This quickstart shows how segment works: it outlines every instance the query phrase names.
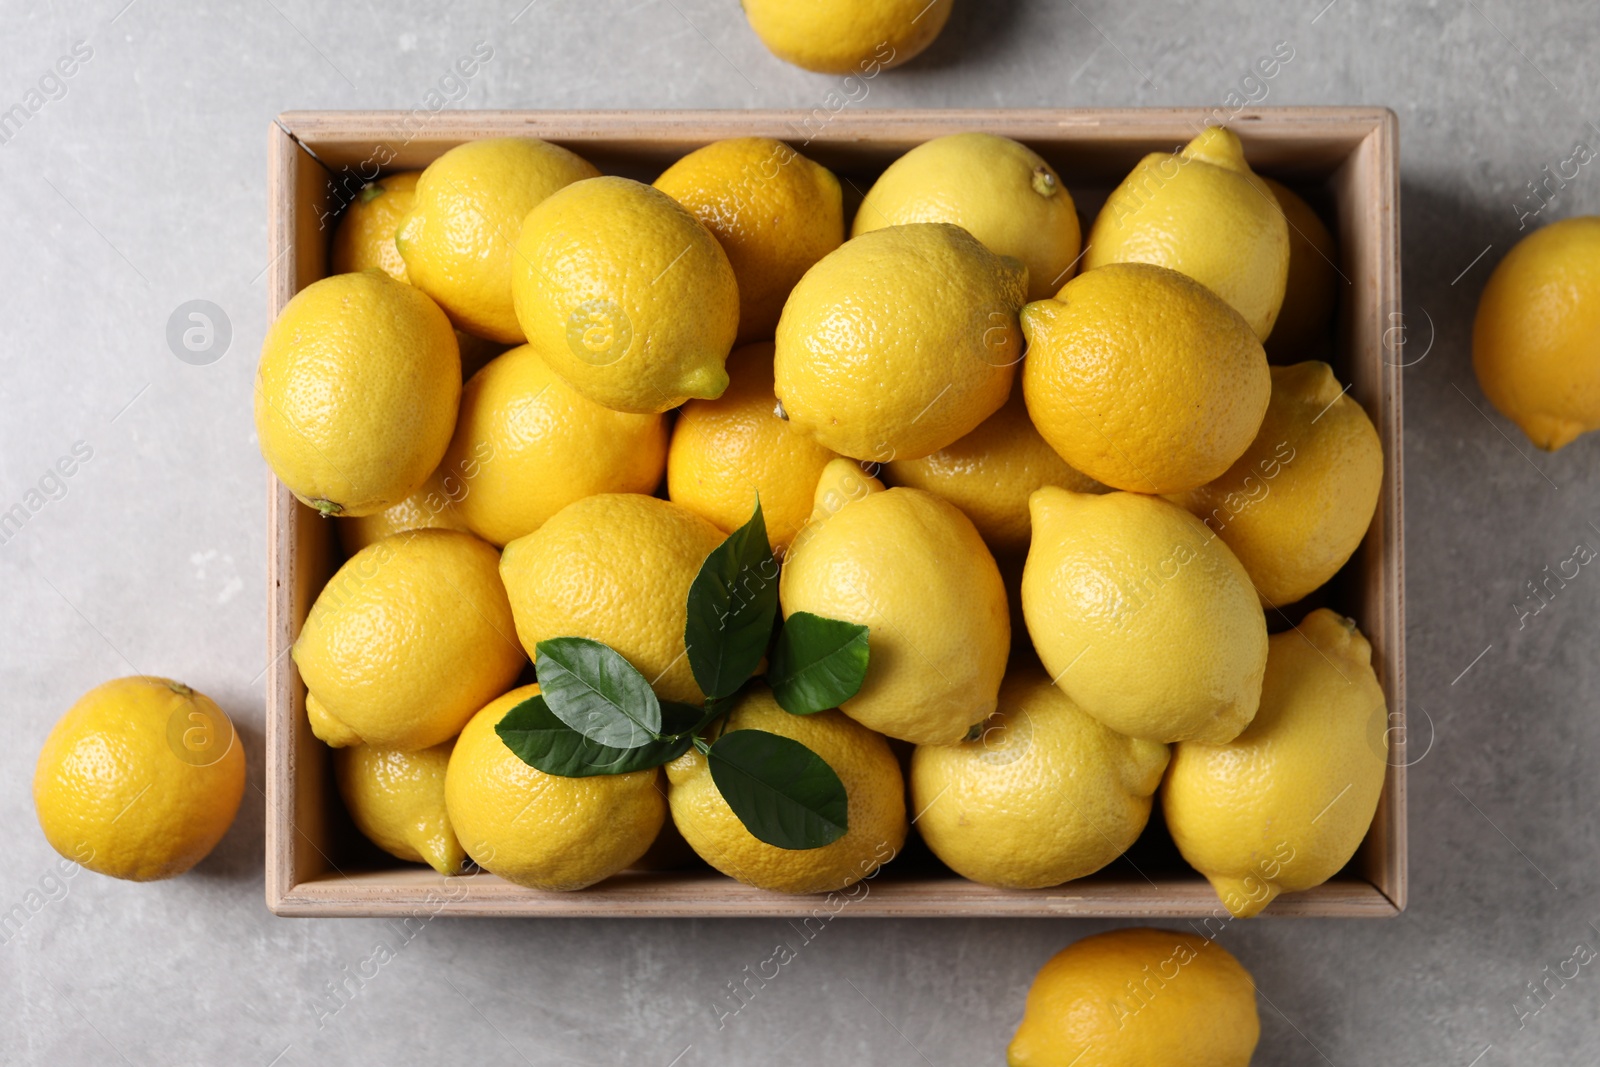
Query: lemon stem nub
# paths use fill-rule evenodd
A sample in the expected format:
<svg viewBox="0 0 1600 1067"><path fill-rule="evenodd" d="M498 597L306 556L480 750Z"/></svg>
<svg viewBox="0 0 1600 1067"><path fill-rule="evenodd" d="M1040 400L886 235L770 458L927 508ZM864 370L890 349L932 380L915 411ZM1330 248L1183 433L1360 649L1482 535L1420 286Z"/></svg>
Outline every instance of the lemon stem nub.
<svg viewBox="0 0 1600 1067"><path fill-rule="evenodd" d="M1044 197L1051 197L1057 194L1060 187L1054 176L1046 166L1038 166L1033 171L1031 185L1035 192Z"/></svg>
<svg viewBox="0 0 1600 1067"><path fill-rule="evenodd" d="M339 516L344 510L343 506L335 502L319 498L307 502L324 518Z"/></svg>

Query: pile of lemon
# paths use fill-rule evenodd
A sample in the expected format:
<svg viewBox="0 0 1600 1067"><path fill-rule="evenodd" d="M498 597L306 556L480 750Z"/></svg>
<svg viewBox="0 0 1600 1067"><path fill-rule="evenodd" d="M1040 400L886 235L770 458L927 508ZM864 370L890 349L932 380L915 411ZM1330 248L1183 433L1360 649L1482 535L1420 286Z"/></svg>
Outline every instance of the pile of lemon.
<svg viewBox="0 0 1600 1067"><path fill-rule="evenodd" d="M1040 888L1087 876L1119 857L1143 832L1159 789L1172 838L1238 916L1328 879L1350 859L1370 824L1384 779L1386 710L1367 642L1350 618L1292 607L1327 583L1361 544L1378 502L1383 462L1375 428L1325 362L1289 362L1327 337L1334 297L1331 235L1298 196L1252 172L1232 131L1209 127L1179 152L1148 155L1111 194L1084 240L1074 200L1054 167L1021 143L979 132L942 137L907 152L863 194L848 230L840 179L777 140L743 137L691 151L650 185L601 173L570 150L532 139L477 140L367 187L345 213L331 249L334 274L297 294L268 332L255 388L256 427L267 462L299 500L336 520L350 557L321 593L294 647L313 731L337 751L339 788L359 828L391 854L455 873L468 861L527 887L572 890L684 850L747 884L794 893L844 888L899 853L911 828L959 875L997 887ZM789 715L759 679L743 689L714 731L761 730L796 740L828 763L848 794L848 832L820 848L777 848L734 817L699 747L647 771L564 778L523 763L494 728L533 694L539 642L569 636L605 643L645 676L661 701L706 703L685 653L686 595L707 558L760 499L784 618L803 612L867 627L870 659L856 693L820 715Z"/></svg>

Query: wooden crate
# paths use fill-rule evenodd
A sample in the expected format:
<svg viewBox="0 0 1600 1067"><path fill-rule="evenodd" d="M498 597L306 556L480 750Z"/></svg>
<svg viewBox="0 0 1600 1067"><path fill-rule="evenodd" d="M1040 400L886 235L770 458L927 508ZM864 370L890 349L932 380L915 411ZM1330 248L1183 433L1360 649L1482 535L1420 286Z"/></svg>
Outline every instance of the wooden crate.
<svg viewBox="0 0 1600 1067"><path fill-rule="evenodd" d="M795 897L748 888L706 868L670 873L625 872L583 892L558 894L522 889L486 873L450 878L377 855L352 829L332 786L328 751L310 732L304 710L304 688L288 652L318 591L340 561L332 529L273 479L268 489L268 604L266 897L272 912L300 916L415 914L558 916L1051 916L1188 917L1216 924L1228 918L1207 882L1182 864L1156 819L1129 857L1088 878L1044 891L1005 891L964 881L915 847L859 889L832 897ZM754 134L780 138L838 172L856 200L886 164L921 141L957 131L983 130L1025 141L1057 167L1086 216L1144 153L1183 145L1216 113L1199 109L847 110L838 111L300 112L283 114L269 129L269 311L274 318L297 291L325 274L332 220L365 181L382 171L419 168L460 142L492 136L530 135L568 146L606 171L649 180L684 153L717 139ZM1341 294L1336 346L1325 354L1377 426L1385 449L1385 479L1374 522L1360 550L1324 595L1327 602L1357 619L1370 639L1389 708L1390 766L1373 826L1348 868L1319 888L1278 898L1265 916L1388 917L1405 908L1407 878L1403 557L1397 119L1388 109L1298 107L1245 110L1228 118L1255 169L1301 189L1323 210L1340 242Z"/></svg>

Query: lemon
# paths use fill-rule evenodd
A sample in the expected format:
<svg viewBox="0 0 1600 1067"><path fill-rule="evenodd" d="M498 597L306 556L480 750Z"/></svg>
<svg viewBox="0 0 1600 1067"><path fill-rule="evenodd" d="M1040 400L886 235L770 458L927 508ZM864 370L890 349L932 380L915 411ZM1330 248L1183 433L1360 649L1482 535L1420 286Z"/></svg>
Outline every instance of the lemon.
<svg viewBox="0 0 1600 1067"><path fill-rule="evenodd" d="M347 560L318 595L291 653L318 707L311 723L331 717L368 744L407 751L435 746L455 735L479 707L511 686L523 665L506 594L498 578L496 550L469 534L440 528L406 532L374 543ZM334 731L329 743L348 739Z"/></svg>
<svg viewBox="0 0 1600 1067"><path fill-rule="evenodd" d="M463 471L456 510L472 531L498 546L532 532L568 504L583 497L603 493L652 493L660 482L666 459L668 430L660 414L639 415L614 411L585 398L554 373L530 346L523 345L496 358L465 384L455 432L444 461L446 468Z"/></svg>
<svg viewBox="0 0 1600 1067"><path fill-rule="evenodd" d="M362 739L353 729L327 711L315 695L308 691L305 695L304 703L308 721L315 736L329 747L336 748L344 748L363 744Z"/></svg>
<svg viewBox="0 0 1600 1067"><path fill-rule="evenodd" d="M522 222L530 211L553 193L571 183L597 176L600 171L567 149L532 138L509 137L469 141L445 152L426 167L416 185L414 204L399 225L395 238L412 283L437 300L456 324L467 332L505 344L518 344L525 339L512 305L511 292L516 245Z"/></svg>
<svg viewBox="0 0 1600 1067"><path fill-rule="evenodd" d="M365 516L337 519L337 528L341 545L347 555L353 555L366 546L393 534L422 528L437 528L467 531L468 527L455 506L464 490L463 481L444 463L410 496L382 511Z"/></svg>
<svg viewBox="0 0 1600 1067"><path fill-rule="evenodd" d="M1290 261L1289 227L1271 189L1248 167L1238 135L1223 127L1208 127L1179 152L1148 154L1110 195L1092 226L1082 268L1089 273L1108 264L1131 262L1151 263L1177 270L1202 283L1238 311L1262 341L1271 333L1284 297Z"/></svg>
<svg viewBox="0 0 1600 1067"><path fill-rule="evenodd" d="M995 253L1020 260L1028 270L1030 301L1053 295L1067 279L1079 256L1081 235L1075 204L1056 171L1038 154L1016 141L989 133L973 132L943 136L923 143L892 163L867 193L852 225L852 237L884 227L923 222L942 222L960 225Z"/></svg>
<svg viewBox="0 0 1600 1067"><path fill-rule="evenodd" d="M717 870L746 884L786 893L821 893L844 888L872 874L901 850L908 828L901 768L886 740L835 711L797 717L782 711L767 688L752 686L722 724L722 733L755 728L800 742L824 760L839 777L848 797L848 830L842 837L819 849L787 850L760 841L744 827L722 796L712 778L706 757L693 748L666 766L672 820L697 854Z"/></svg>
<svg viewBox="0 0 1600 1067"><path fill-rule="evenodd" d="M460 393L459 350L447 318L424 293L375 270L329 277L313 283L294 297L267 331L255 379L254 416L261 452L276 476L298 499L325 515L360 516L383 511L416 491L438 465L453 429Z"/></svg>
<svg viewBox="0 0 1600 1067"><path fill-rule="evenodd" d="M454 739L435 746L410 752L359 745L338 750L334 757L334 771L340 795L358 829L381 848L403 861L426 863L445 876L459 872L466 857L447 816L445 801L446 771L454 743Z"/></svg>
<svg viewBox="0 0 1600 1067"><path fill-rule="evenodd" d="M1022 349L1016 314L1024 302L1028 273L1018 262L993 254L963 229L947 223L920 223L872 231L845 243L810 269L791 294L776 332L775 387L787 417L798 429L839 454L876 462L923 457L949 445L974 429L1005 402Z"/></svg>
<svg viewBox="0 0 1600 1067"><path fill-rule="evenodd" d="M522 645L532 657L540 641L561 637L584 637L607 644L639 670L663 699L699 704L704 698L690 669L684 646L688 590L705 559L725 538L710 522L674 503L642 495L604 494L584 498L565 507L536 531L506 545L500 567Z"/></svg>
<svg viewBox="0 0 1600 1067"><path fill-rule="evenodd" d="M1255 715L1267 653L1265 616L1243 566L1201 521L1165 499L1121 492L1094 496L1046 486L1032 496L1034 536L1022 579L1022 609L1036 651L1055 683L1085 711L1119 733L1158 742L1198 739L1220 742L1234 738Z"/></svg>
<svg viewBox="0 0 1600 1067"><path fill-rule="evenodd" d="M618 176L581 181L548 198L526 216L519 239L512 288L517 317L530 343L558 375L592 401L623 412L659 413L693 398L716 398L728 385L724 365L738 331L740 294L732 265L714 235L685 208L661 190Z"/></svg>
<svg viewBox="0 0 1600 1067"><path fill-rule="evenodd" d="M1008 888L1043 888L1086 876L1110 863L1135 842L1149 818L1153 795L1169 760L1167 746L1119 735L1083 712L1040 670L1032 666L1010 670L1001 686L998 711L982 726L980 735L953 745L918 745L911 762L911 794L921 836L936 856L962 876L984 884Z"/></svg>
<svg viewBox="0 0 1600 1067"><path fill-rule="evenodd" d="M975 430L941 450L919 460L897 460L886 465L884 474L891 484L927 490L956 505L971 520L996 556L1027 551L1030 535L1029 498L1033 491L1048 484L1083 492L1103 492L1106 488L1070 466L1044 441L1028 417L1021 390L1015 390L1004 406Z"/></svg>
<svg viewBox="0 0 1600 1067"><path fill-rule="evenodd" d="M98 873L135 881L162 879L184 873L209 854L227 832L239 807L247 777L243 747L226 714L210 699L175 680L137 675L107 682L85 693L53 726L39 754L33 781L33 798L39 823L49 843L62 856Z"/></svg>
<svg viewBox="0 0 1600 1067"><path fill-rule="evenodd" d="M813 72L874 77L878 72L907 62L928 47L938 36L949 17L953 0L813 0L807 3L794 3L789 0L740 0L751 27L769 50L785 61Z"/></svg>
<svg viewBox="0 0 1600 1067"><path fill-rule="evenodd" d="M653 184L683 205L711 230L729 257L740 293L738 344L771 338L788 295L807 269L843 242L844 224L840 183L831 171L772 138L748 137L718 141L688 154L666 170Z"/></svg>
<svg viewBox="0 0 1600 1067"><path fill-rule="evenodd" d="M1182 1064L1186 1067L1248 1067L1260 1035L1254 980L1237 959L1213 940L1191 934L1150 928L1123 928L1083 938L1054 955L1037 974L1028 994L1023 1020L1007 1051L1008 1067L1148 1067L1159 1064Z"/></svg>
<svg viewBox="0 0 1600 1067"><path fill-rule="evenodd" d="M1490 401L1542 449L1557 450L1584 433L1600 427L1600 216L1570 218L1542 228L1519 241L1495 268L1480 298L1473 327L1473 364L1480 386Z"/></svg>
<svg viewBox="0 0 1600 1067"><path fill-rule="evenodd" d="M717 400L692 400L680 409L667 457L668 497L730 533L749 520L758 492L771 548L780 553L805 523L811 511L815 487L822 470L835 455L776 416L772 369L773 345L760 342L734 350L727 365L731 385Z"/></svg>
<svg viewBox="0 0 1600 1067"><path fill-rule="evenodd" d="M1271 393L1270 377L1263 347L1239 315L1202 286L1176 271L1130 262L1092 270L1067 283L1055 299L1035 302L1023 309L1021 325L1029 346L1021 378L1028 412L1042 436L1071 466L1108 486L1144 493L1172 493L1195 487L1220 476L1249 446L1260 426Z"/></svg>
<svg viewBox="0 0 1600 1067"><path fill-rule="evenodd" d="M355 272L376 268L401 282L409 282L406 265L395 242L395 233L402 219L411 209L420 172L408 171L385 176L365 184L344 211L335 230L330 253L330 272L337 274Z"/></svg>
<svg viewBox="0 0 1600 1067"><path fill-rule="evenodd" d="M1263 178L1283 213L1288 228L1289 258L1284 299L1266 345L1270 357L1287 362L1298 361L1312 350L1332 340L1332 319L1338 284L1338 249L1334 238L1322 220L1306 201L1287 187L1270 178Z"/></svg>
<svg viewBox="0 0 1600 1067"><path fill-rule="evenodd" d="M585 888L629 866L645 854L663 826L667 808L659 769L570 779L547 774L519 760L495 732L495 726L514 707L540 692L536 684L509 691L487 705L467 723L453 749L445 781L445 796L450 820L465 850L480 867L515 884L546 891L570 891Z"/></svg>
<svg viewBox="0 0 1600 1067"><path fill-rule="evenodd" d="M1182 742L1175 748L1161 796L1167 825L1184 858L1210 880L1225 907L1236 917L1253 917L1282 892L1297 892L1322 884L1350 861L1372 822L1385 777L1388 715L1383 691L1371 666L1371 646L1352 621L1322 607L1307 616L1296 630L1272 635L1259 711L1248 728L1230 743Z"/></svg>
<svg viewBox="0 0 1600 1067"><path fill-rule="evenodd" d="M1382 444L1367 414L1338 383L1329 365L1312 361L1285 367L1272 366L1272 398L1256 440L1221 478L1173 498L1199 518L1231 548L1248 573L1265 606L1290 605L1330 580L1360 545L1375 512L1383 477Z"/></svg>
<svg viewBox="0 0 1600 1067"><path fill-rule="evenodd" d="M1010 646L1009 615L1000 571L971 521L952 505L928 492L910 488L882 489L874 483L863 484L857 465L841 459L832 461L818 485L816 518L799 534L787 555L780 579L780 604L785 617L800 611L868 626L869 663L860 691L840 706L844 713L876 732L921 745L956 741L994 712ZM835 488L842 482L857 490L854 497Z"/></svg>

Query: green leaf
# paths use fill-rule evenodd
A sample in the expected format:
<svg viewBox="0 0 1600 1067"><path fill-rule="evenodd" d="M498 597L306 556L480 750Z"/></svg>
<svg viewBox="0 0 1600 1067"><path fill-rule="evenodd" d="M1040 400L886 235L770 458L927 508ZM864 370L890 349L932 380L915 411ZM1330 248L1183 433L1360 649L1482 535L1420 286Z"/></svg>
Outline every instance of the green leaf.
<svg viewBox="0 0 1600 1067"><path fill-rule="evenodd" d="M766 651L777 612L779 568L771 552L759 498L752 517L707 556L690 588L685 636L688 659L697 684L710 700L731 695L754 673Z"/></svg>
<svg viewBox="0 0 1600 1067"><path fill-rule="evenodd" d="M864 680L868 664L868 627L798 611L786 619L769 664L767 680L779 705L791 714L806 715L837 707L858 692Z"/></svg>
<svg viewBox="0 0 1600 1067"><path fill-rule="evenodd" d="M645 678L626 659L606 645L587 638L565 637L540 641L536 647L536 667L541 691L551 711L558 719L589 740L610 748L631 749L645 745L658 737L662 721L659 701Z"/></svg>
<svg viewBox="0 0 1600 1067"><path fill-rule="evenodd" d="M570 777L582 777L625 773L656 767L680 756L690 747L691 739L687 734L674 740L653 741L638 747L626 749L609 747L591 741L557 718L541 695L536 695L512 708L495 726L496 732L515 755L525 763L548 774ZM697 717L698 709L689 708Z"/></svg>
<svg viewBox="0 0 1600 1067"><path fill-rule="evenodd" d="M848 799L844 786L832 768L808 747L791 739L761 730L743 729L726 733L710 746L707 756L713 782L738 818L756 838L781 849L800 850L825 846L843 836L848 828Z"/></svg>

